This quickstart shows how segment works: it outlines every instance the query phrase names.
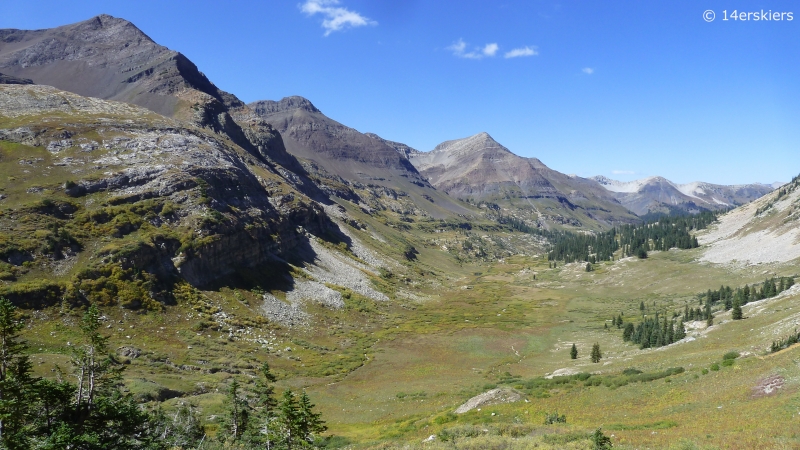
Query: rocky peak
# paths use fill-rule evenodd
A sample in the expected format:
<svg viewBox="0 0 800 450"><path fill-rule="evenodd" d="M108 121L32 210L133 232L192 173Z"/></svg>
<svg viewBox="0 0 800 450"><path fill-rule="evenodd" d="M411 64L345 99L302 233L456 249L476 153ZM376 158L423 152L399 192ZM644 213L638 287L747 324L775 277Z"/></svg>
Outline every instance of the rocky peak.
<svg viewBox="0 0 800 450"><path fill-rule="evenodd" d="M434 148L433 152L445 152L455 154L469 154L483 152L489 150L499 151L511 154L510 150L500 144L496 141L486 132L482 132L466 138L446 141L438 145Z"/></svg>
<svg viewBox="0 0 800 450"><path fill-rule="evenodd" d="M308 99L300 96L289 96L277 101L269 100L265 100L254 102L248 105L260 116L274 113L299 109L314 113L320 113L320 110L315 107Z"/></svg>

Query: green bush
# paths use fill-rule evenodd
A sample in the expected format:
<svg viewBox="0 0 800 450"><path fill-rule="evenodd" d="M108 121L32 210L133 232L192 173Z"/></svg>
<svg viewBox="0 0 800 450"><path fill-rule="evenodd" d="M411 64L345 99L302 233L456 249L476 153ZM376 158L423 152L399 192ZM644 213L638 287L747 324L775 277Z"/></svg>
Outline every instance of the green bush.
<svg viewBox="0 0 800 450"><path fill-rule="evenodd" d="M738 352L734 351L730 351L723 356L723 360L733 360L737 359L740 355Z"/></svg>
<svg viewBox="0 0 800 450"><path fill-rule="evenodd" d="M710 366L710 370L715 371L719 371L720 369L720 367L718 363L714 363Z"/></svg>
<svg viewBox="0 0 800 450"><path fill-rule="evenodd" d="M735 361L732 359L726 359L722 361L722 366L727 367L734 365Z"/></svg>

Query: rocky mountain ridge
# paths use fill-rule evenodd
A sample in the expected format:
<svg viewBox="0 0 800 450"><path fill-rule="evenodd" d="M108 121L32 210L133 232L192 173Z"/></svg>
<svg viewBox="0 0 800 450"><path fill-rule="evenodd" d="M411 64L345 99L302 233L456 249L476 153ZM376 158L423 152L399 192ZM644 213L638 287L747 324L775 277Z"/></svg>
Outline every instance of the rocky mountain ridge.
<svg viewBox="0 0 800 450"><path fill-rule="evenodd" d="M466 138L447 141L440 144L432 151L413 153L410 160L435 187L457 198L477 202L501 203L506 207L524 211L521 218L537 226L562 225L606 228L615 223L634 223L639 219L623 207L609 193L593 180L562 174L549 168L538 159L520 157L498 143L487 133L483 132Z"/></svg>
<svg viewBox="0 0 800 450"><path fill-rule="evenodd" d="M727 209L747 203L765 195L773 190L772 186L759 183L727 186L703 182L695 182L683 184L674 183L662 177L656 176L628 182L622 182L602 176L591 177L613 194L627 208L639 215L644 215L650 213L658 213L667 214L676 212L691 213L696 213L702 210L716 210Z"/></svg>

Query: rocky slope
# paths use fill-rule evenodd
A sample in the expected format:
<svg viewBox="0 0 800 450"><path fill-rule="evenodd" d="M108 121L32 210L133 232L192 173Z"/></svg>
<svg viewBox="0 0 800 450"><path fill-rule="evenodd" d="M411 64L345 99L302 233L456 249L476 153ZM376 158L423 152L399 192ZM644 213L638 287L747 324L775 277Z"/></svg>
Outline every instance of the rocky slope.
<svg viewBox="0 0 800 450"><path fill-rule="evenodd" d="M296 163L285 151L279 135L267 124L253 117L242 102L233 95L219 89L183 54L159 45L134 25L126 20L106 15L100 15L86 21L45 30L26 30L6 29L0 30L0 72L10 76L29 79L38 84L49 85L81 95L136 104L168 117L172 117L224 135L241 147L267 161L291 166ZM231 115L236 115L242 123L237 123Z"/></svg>
<svg viewBox="0 0 800 450"><path fill-rule="evenodd" d="M411 154L410 160L435 187L455 197L475 201L498 202L513 209L523 211L524 219L540 225L558 224L574 226L607 227L614 223L630 223L638 220L595 181L562 174L549 168L537 159L520 157L492 139L487 133L480 133L470 137L444 142L431 151Z"/></svg>
<svg viewBox="0 0 800 450"><path fill-rule="evenodd" d="M674 183L662 177L650 177L629 182L622 182L602 176L597 176L592 178L612 193L627 208L639 215L644 215L650 213L696 213L704 209L709 210L725 209L741 205L761 197L773 190L773 185L753 184L726 186L702 182L695 182L684 184Z"/></svg>
<svg viewBox="0 0 800 450"><path fill-rule="evenodd" d="M317 180L319 185L329 194L378 209L391 209L413 215L441 218L474 212L433 188L409 161L405 154L395 148L408 148L402 144L387 141L375 135L364 134L327 117L308 100L298 96L291 96L278 101L264 100L247 105L256 117L268 123L281 134L288 153L305 161L305 169Z"/></svg>
<svg viewBox="0 0 800 450"><path fill-rule="evenodd" d="M109 278L113 272L122 277L120 286L143 284L148 297L157 299L160 285L176 276L202 287L239 269L274 263L308 245L307 233L327 235L336 229L319 206L284 182L282 176L223 136L158 115L138 106L76 95L45 85L0 85L0 170L13 182L2 187L0 257L5 280L22 280L5 287L6 295L34 303L52 301L55 290L78 301L83 298L99 299L106 288L96 280ZM67 282L45 283L31 292L23 281L42 277L42 272L62 275Z"/></svg>
<svg viewBox="0 0 800 450"><path fill-rule="evenodd" d="M785 262L800 258L800 178L796 177L793 181L754 201L731 211L719 218L719 222L697 236L700 243L709 246L700 260L716 263L760 264L764 263Z"/></svg>

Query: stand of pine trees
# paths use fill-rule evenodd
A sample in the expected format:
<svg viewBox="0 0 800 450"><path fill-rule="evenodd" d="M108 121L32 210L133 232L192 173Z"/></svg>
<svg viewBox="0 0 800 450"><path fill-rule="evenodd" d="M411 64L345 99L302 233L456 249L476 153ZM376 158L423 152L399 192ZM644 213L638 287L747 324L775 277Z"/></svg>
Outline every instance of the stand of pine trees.
<svg viewBox="0 0 800 450"><path fill-rule="evenodd" d="M16 450L39 449L74 449L78 450L133 449L159 450L163 449L214 448L215 443L208 442L196 411L184 402L173 414L166 414L160 408L150 412L135 402L131 394L122 392L122 371L125 367L110 354L107 338L100 334L102 322L99 310L93 305L88 308L80 323L82 338L74 347L71 360L72 370L67 374L58 367L56 379L45 379L32 376L32 365L26 353L27 346L18 333L26 326L22 316L10 301L0 297L0 449ZM231 383L228 400L229 414L218 435L227 448L245 448L296 449L312 447L326 427L305 392L299 395L286 390L280 403L275 400L271 383L276 380L265 363L261 370L264 379L257 382L254 390L255 398L245 398L237 381Z"/></svg>
<svg viewBox="0 0 800 450"><path fill-rule="evenodd" d="M682 320L676 324L674 319L668 321L665 316L659 318L658 312L652 317L644 317L643 321L636 325L630 322L625 325L623 332L623 339L637 344L642 348L655 348L665 346L683 339L686 335L684 325Z"/></svg>
<svg viewBox="0 0 800 450"><path fill-rule="evenodd" d="M552 244L547 258L551 261L582 262L595 263L599 261L608 261L612 259L615 252L621 249L624 256L637 256L642 259L647 257L647 252L654 250L668 250L672 248L689 249L699 247L698 241L690 232L705 228L717 218L718 213L707 211L691 216L663 216L652 222L638 225L624 225L605 232L593 234L583 234L561 231L556 232L536 229L534 232L547 238Z"/></svg>

